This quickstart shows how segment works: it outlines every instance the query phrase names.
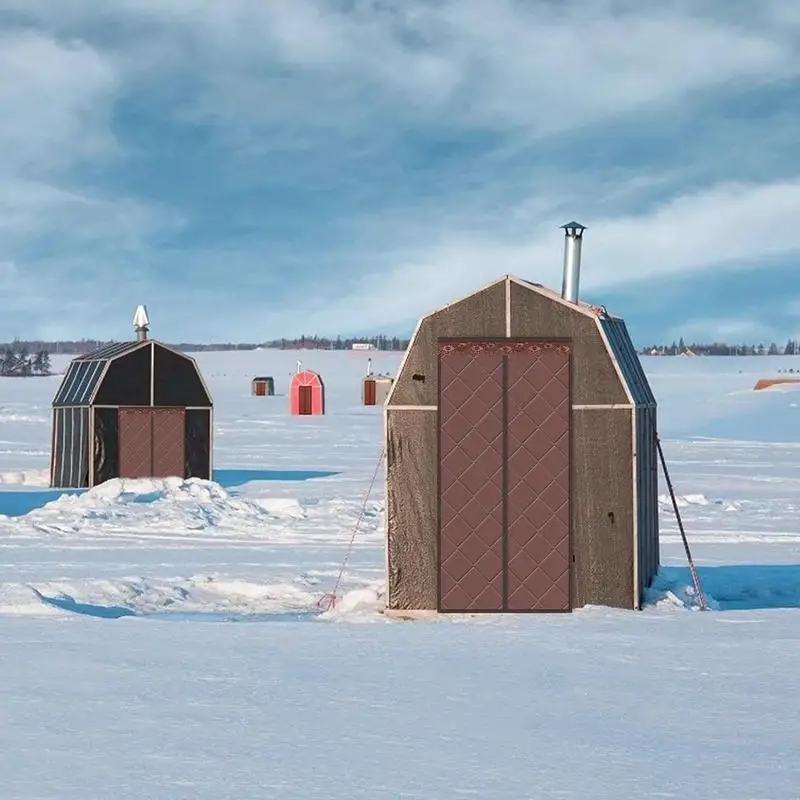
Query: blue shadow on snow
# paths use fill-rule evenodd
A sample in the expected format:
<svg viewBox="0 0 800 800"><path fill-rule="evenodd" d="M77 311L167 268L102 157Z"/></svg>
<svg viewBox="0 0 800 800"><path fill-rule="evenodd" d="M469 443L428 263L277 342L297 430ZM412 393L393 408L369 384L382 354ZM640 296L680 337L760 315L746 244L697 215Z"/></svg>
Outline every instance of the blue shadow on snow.
<svg viewBox="0 0 800 800"><path fill-rule="evenodd" d="M715 566L698 566L697 571L702 590L712 604L720 611L735 611L800 608L800 564L736 564ZM692 585L688 567L661 566L655 583L661 587Z"/></svg>
<svg viewBox="0 0 800 800"><path fill-rule="evenodd" d="M277 481L298 482L335 476L340 472L325 470L272 470L230 469L214 469L213 480L226 489L238 487L252 481ZM35 489L0 490L0 514L12 517L23 516L64 495L80 495L87 491L86 489ZM138 502L150 502L159 496L142 495Z"/></svg>
<svg viewBox="0 0 800 800"><path fill-rule="evenodd" d="M22 516L55 500L65 494L82 494L86 489L22 489L8 491L0 490L0 514L12 517Z"/></svg>
<svg viewBox="0 0 800 800"><path fill-rule="evenodd" d="M129 608L122 606L102 606L77 602L73 598L64 596L60 597L49 597L34 589L35 593L44 604L66 611L80 615L106 619L118 619L124 617L136 616L136 612Z"/></svg>
<svg viewBox="0 0 800 800"><path fill-rule="evenodd" d="M213 470L213 480L224 488L232 488L253 481L282 481L297 482L336 476L340 472L327 470L277 470L255 469L222 468Z"/></svg>
<svg viewBox="0 0 800 800"><path fill-rule="evenodd" d="M126 606L105 606L79 602L70 596L51 597L43 594L34 588L33 591L44 604L55 608L82 616L112 620L130 617L135 617L178 622L250 622L254 623L267 622L295 622L311 620L320 615L319 611L284 612L253 614L233 614L229 612L190 612L162 611L139 613Z"/></svg>

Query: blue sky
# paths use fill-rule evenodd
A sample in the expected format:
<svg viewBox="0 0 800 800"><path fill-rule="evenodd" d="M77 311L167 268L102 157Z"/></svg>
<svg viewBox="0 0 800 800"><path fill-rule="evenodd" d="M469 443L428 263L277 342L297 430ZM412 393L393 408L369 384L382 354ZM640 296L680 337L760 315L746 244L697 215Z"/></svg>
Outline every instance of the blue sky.
<svg viewBox="0 0 800 800"><path fill-rule="evenodd" d="M563 223L574 218L586 225L581 295L626 317L638 344L677 337L769 342L800 334L800 286L795 279L800 251L800 5L777 0L642 3L638 0L168 0L0 0L0 337L129 337L134 306L147 303L155 336L172 341L258 341L284 334L408 333L419 315L508 272L560 288Z"/></svg>

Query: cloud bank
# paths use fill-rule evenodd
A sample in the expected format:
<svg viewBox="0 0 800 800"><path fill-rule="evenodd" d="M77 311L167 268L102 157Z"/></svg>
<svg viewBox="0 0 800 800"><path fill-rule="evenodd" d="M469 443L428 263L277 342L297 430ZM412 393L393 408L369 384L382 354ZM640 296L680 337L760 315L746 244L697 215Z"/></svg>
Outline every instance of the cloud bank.
<svg viewBox="0 0 800 800"><path fill-rule="evenodd" d="M794 209L800 206L797 131L800 114L800 16L784 3L674 2L651 7L635 2L474 0L227 0L116 0L101 9L92 1L0 0L0 300L0 337L128 336L134 306L147 301L158 337L174 340L252 340L303 333L402 332L417 316L506 272L560 287L561 224L573 217L587 225L582 285L585 292L635 320L635 333L645 338L714 318L763 327L776 336L794 325L796 309L770 280L800 252ZM712 280L735 283L742 297L710 292L698 308L697 287ZM672 301L636 317L656 286L669 288Z"/></svg>

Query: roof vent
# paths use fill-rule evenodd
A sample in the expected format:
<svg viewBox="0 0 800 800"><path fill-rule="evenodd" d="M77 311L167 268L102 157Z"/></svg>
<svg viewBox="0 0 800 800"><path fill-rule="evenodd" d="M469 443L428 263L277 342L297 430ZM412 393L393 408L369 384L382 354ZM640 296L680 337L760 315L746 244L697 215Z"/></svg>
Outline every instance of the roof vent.
<svg viewBox="0 0 800 800"><path fill-rule="evenodd" d="M577 303L579 298L579 289L581 258L582 237L586 227L577 222L573 221L560 227L565 230L565 245L562 290L562 297L569 302Z"/></svg>
<svg viewBox="0 0 800 800"><path fill-rule="evenodd" d="M150 323L146 306L144 305L139 305L136 309L133 320L133 326L136 333L136 337L137 341L146 341Z"/></svg>

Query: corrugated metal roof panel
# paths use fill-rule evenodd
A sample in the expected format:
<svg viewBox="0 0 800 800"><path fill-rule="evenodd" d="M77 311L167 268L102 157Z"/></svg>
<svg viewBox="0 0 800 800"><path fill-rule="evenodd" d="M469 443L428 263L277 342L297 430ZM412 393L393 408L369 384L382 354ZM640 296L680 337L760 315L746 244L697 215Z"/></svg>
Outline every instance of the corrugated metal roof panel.
<svg viewBox="0 0 800 800"><path fill-rule="evenodd" d="M79 362L73 361L68 367L53 401L53 406L61 406L65 405L64 400L67 395L74 380L80 364Z"/></svg>
<svg viewBox="0 0 800 800"><path fill-rule="evenodd" d="M624 320L620 318L606 318L600 317L600 323L607 338L613 354L619 364L624 378L627 383L636 405L657 405L657 403L631 339Z"/></svg>
<svg viewBox="0 0 800 800"><path fill-rule="evenodd" d="M94 361L82 362L87 369L81 373L79 380L76 381L72 390L67 399L67 404L72 405L84 405L88 404L89 400L103 373L107 362L98 360Z"/></svg>
<svg viewBox="0 0 800 800"><path fill-rule="evenodd" d="M76 360L71 363L52 404L56 407L66 407L84 405L88 404L92 392L100 379L107 361L86 361Z"/></svg>
<svg viewBox="0 0 800 800"><path fill-rule="evenodd" d="M80 356L75 360L86 361L90 361L107 360L119 356L143 346L144 342L134 341L122 342L112 343Z"/></svg>
<svg viewBox="0 0 800 800"><path fill-rule="evenodd" d="M84 405L88 404L93 392L101 378L109 358L121 355L140 346L139 342L127 342L106 346L83 356L75 358L70 364L53 401L53 407L66 407Z"/></svg>

